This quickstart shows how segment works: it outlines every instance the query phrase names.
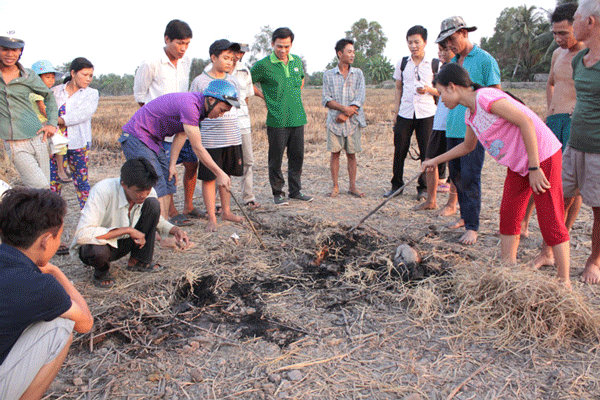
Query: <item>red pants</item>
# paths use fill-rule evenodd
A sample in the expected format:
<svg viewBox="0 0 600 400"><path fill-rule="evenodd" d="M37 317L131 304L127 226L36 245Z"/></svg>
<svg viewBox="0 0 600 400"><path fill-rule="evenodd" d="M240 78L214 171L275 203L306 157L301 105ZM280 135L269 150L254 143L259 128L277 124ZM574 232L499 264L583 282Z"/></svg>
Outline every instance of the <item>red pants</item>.
<svg viewBox="0 0 600 400"><path fill-rule="evenodd" d="M551 157L542 162L539 166L552 186L542 194L533 194L541 233L545 242L549 246L554 246L569 240L569 234L565 225L564 214L564 205L561 174L562 170L562 154L560 150ZM500 211L500 234L505 235L520 235L520 228L532 190L529 183L529 174L523 177L507 168L507 172Z"/></svg>

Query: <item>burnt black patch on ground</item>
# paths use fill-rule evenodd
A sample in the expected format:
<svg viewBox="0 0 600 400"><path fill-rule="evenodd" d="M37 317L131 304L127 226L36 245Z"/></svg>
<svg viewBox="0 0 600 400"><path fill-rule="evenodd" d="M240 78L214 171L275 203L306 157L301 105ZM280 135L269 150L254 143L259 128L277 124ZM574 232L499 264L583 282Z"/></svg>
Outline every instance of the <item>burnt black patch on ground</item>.
<svg viewBox="0 0 600 400"><path fill-rule="evenodd" d="M206 305L215 303L217 299L215 292L215 287L217 279L215 275L207 275L190 282L188 279L183 278L181 283L175 291L175 298L179 300L178 303L188 301L197 307L202 307Z"/></svg>

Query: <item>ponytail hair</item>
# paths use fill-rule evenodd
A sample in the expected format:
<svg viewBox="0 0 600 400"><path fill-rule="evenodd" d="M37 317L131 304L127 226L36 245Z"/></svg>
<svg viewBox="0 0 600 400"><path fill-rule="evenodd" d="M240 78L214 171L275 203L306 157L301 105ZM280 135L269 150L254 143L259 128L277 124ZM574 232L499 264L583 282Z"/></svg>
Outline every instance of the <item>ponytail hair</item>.
<svg viewBox="0 0 600 400"><path fill-rule="evenodd" d="M88 68L94 68L94 65L87 59L83 57L78 57L73 60L70 65L69 69L69 73L65 74L66 75L64 79L63 83L67 83L68 82L72 79L71 75L71 71L74 71L76 73L83 69Z"/></svg>
<svg viewBox="0 0 600 400"><path fill-rule="evenodd" d="M451 83L452 83L456 86L467 88L471 87L476 91L485 87L471 81L468 71L464 68L456 63L448 63L441 67L439 71L434 78L433 83L433 87L437 84L446 87ZM508 91L505 91L508 95L524 105L523 101Z"/></svg>

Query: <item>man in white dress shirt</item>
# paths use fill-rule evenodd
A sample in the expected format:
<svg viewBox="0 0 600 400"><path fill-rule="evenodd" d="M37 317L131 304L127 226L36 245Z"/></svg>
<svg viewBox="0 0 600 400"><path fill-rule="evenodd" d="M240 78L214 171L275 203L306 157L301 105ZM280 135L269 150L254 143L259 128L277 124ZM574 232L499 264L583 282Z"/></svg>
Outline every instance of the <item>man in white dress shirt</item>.
<svg viewBox="0 0 600 400"><path fill-rule="evenodd" d="M167 25L164 35L165 46L156 58L144 60L136 71L134 82L134 96L136 101L141 106L164 94L188 91L191 62L185 54L192 38L192 31L188 24L179 20L172 20ZM187 152L185 146L180 156L185 168L183 183L184 187L184 215L193 210L192 202L196 181L196 172L198 165L198 161L191 150ZM191 221L178 212L172 198L169 212L170 222L178 226L190 225ZM168 152L172 138L168 138L164 149Z"/></svg>

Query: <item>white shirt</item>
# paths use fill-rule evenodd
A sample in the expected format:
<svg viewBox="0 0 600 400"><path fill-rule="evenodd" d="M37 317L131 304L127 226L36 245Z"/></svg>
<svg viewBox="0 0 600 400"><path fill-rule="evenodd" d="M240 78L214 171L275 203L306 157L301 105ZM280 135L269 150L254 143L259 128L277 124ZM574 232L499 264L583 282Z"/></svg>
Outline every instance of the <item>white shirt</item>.
<svg viewBox="0 0 600 400"><path fill-rule="evenodd" d="M250 70L245 66L239 62L238 62L235 67L234 71L232 72L232 76L237 79L238 83L240 107L237 111L239 125L241 134L251 134L251 122L249 114L249 110L246 102L246 98L254 95L254 88L251 76Z"/></svg>
<svg viewBox="0 0 600 400"><path fill-rule="evenodd" d="M70 250L72 257L77 254L79 247L86 244L103 245L107 244L115 248L118 248L118 239L130 237L126 235L111 239L96 239L115 228L134 227L140 219L142 204L135 204L129 212L129 204L119 178L108 178L99 182L90 190L88 199L81 213L80 219L76 229ZM173 226L161 216L158 223L157 228L162 237L167 237ZM148 197L157 197L155 190L152 188Z"/></svg>
<svg viewBox="0 0 600 400"><path fill-rule="evenodd" d="M66 84L62 84L52 88L58 108L65 104L65 113L62 117L67 128L67 133L69 141L68 148L73 150L82 148L92 141L91 119L97 108L99 99L99 94L97 90L89 87L79 90L69 97L69 94L66 89Z"/></svg>
<svg viewBox="0 0 600 400"><path fill-rule="evenodd" d="M161 49L161 53L157 58L150 60L144 60L136 71L134 79L134 95L136 102L145 104L156 98L165 94L183 92L188 92L191 63L189 58L185 56L178 60L176 66L171 62L163 49ZM169 137L164 140L168 142L173 142L173 137Z"/></svg>
<svg viewBox="0 0 600 400"><path fill-rule="evenodd" d="M407 119L413 119L414 116L418 119L428 118L434 115L436 111L436 106L433 95L427 94L418 94L416 91L417 87L432 86L433 76L432 66L430 58L424 57L417 67L410 56L409 56L408 61L403 71L401 71L401 67L402 59L397 64L393 75L393 79L402 81L402 95L398 115ZM419 78L417 80L417 72Z"/></svg>

